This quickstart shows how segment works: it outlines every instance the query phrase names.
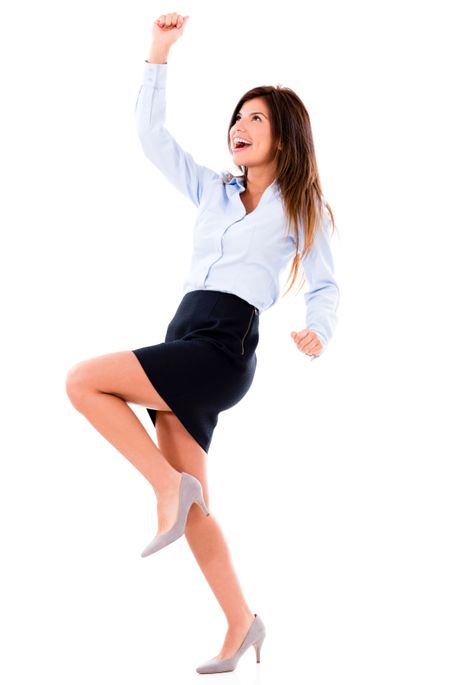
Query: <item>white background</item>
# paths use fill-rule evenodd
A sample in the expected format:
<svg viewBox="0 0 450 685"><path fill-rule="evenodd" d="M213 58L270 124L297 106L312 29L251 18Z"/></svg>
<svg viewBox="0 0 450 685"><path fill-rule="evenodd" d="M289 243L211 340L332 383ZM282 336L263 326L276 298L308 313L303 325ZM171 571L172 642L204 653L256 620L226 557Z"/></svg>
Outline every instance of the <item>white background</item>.
<svg viewBox="0 0 450 685"><path fill-rule="evenodd" d="M0 18L2 79L1 172L2 400L1 523L1 680L9 685L43 680L49 685L197 682L196 666L219 652L227 629L225 619L184 538L145 560L139 554L157 529L154 493L136 469L75 410L65 392L65 379L70 366L89 357L161 342L178 302L189 261L196 208L145 159L135 130L134 107L149 50L152 22L161 14L174 11L191 18L169 57L166 126L199 163L237 173L226 146L227 122L241 94L255 85L280 83L296 90L310 113L323 191L336 216L338 231L332 240L341 295L338 327L324 355L313 363L295 347L289 332L304 328L303 294L285 297L261 316L257 373L251 390L240 403L220 416L209 454L209 484L216 517L222 525L248 604L263 618L268 632L257 667L253 647L229 678L234 683L449 683L449 442L447 437L449 364L448 208L448 35L443 2L180 2L176 7L152 2L44 2L3 5ZM145 408L132 405L152 437L156 437Z"/></svg>

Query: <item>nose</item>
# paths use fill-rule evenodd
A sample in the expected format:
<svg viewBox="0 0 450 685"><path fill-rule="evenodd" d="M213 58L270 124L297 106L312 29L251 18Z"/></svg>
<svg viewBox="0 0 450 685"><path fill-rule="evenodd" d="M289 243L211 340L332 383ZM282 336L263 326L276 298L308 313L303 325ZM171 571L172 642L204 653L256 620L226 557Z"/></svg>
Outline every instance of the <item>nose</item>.
<svg viewBox="0 0 450 685"><path fill-rule="evenodd" d="M232 142L232 140L234 136L239 135L243 137L247 137L246 136L245 132L241 129L239 128L235 128L235 129L231 131L230 138Z"/></svg>

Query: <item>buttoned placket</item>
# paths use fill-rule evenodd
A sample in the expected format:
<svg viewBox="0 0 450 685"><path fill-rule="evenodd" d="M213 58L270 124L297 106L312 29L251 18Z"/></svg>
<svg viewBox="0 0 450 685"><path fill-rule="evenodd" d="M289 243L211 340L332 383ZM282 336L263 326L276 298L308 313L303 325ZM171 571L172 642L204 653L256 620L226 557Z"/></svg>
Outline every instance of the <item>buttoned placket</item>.
<svg viewBox="0 0 450 685"><path fill-rule="evenodd" d="M239 205L241 210L240 215L234 220L226 226L222 232L220 239L220 252L215 260L209 265L204 278L203 285L206 286L206 282L212 267L223 257L223 238L225 234L229 229L232 226L245 218L246 214L245 209L239 199L239 195L240 191L245 189L245 186L236 178L234 178L230 181L226 182L227 186L236 185L239 190L236 190L232 197L235 201L233 204L233 209Z"/></svg>
<svg viewBox="0 0 450 685"><path fill-rule="evenodd" d="M209 265L202 285L206 286L206 281L212 268L223 256L223 237L230 227L246 218L247 214L244 206L239 196L241 191L245 190L245 186L236 177L226 182L226 185L230 186L233 185L237 185L237 190L233 193L232 200L234 199L233 210L235 206L240 209L240 216L226 226L221 235L220 242L220 253L217 258ZM258 210L267 200L267 198L275 182L271 184L265 189L259 201L257 208Z"/></svg>

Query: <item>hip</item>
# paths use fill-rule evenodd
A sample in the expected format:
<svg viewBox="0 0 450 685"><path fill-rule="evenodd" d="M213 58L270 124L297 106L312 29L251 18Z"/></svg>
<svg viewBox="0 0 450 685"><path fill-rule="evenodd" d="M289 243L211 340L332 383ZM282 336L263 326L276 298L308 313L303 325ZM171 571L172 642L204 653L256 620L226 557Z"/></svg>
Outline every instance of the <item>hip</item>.
<svg viewBox="0 0 450 685"><path fill-rule="evenodd" d="M169 323L166 334L166 342L177 340L200 340L212 344L236 360L240 359L247 359L254 354L259 340L259 312L258 308L235 294L216 290L198 290L186 292L177 308L174 315Z"/></svg>

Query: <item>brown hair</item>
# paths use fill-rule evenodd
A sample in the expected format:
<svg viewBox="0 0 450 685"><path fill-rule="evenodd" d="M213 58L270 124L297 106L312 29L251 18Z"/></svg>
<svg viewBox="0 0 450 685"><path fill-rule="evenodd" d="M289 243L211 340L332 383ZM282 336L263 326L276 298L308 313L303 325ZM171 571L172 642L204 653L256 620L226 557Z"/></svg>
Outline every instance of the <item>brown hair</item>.
<svg viewBox="0 0 450 685"><path fill-rule="evenodd" d="M285 294L292 288L297 277L302 258L311 250L318 221L323 221L323 204L327 208L334 229L336 228L333 212L328 204L323 198L315 152L310 118L305 106L297 94L291 88L278 86L258 86L246 92L238 102L232 115L228 129L227 142L228 148L231 154L231 146L229 133L244 102L256 97L265 97L270 113L270 122L276 165L276 175L279 186L289 233L293 224L296 249L288 279L292 276L292 282ZM299 254L299 221L305 227L303 252ZM247 184L247 166L238 165L243 171L245 188ZM299 288L304 284L304 273Z"/></svg>

